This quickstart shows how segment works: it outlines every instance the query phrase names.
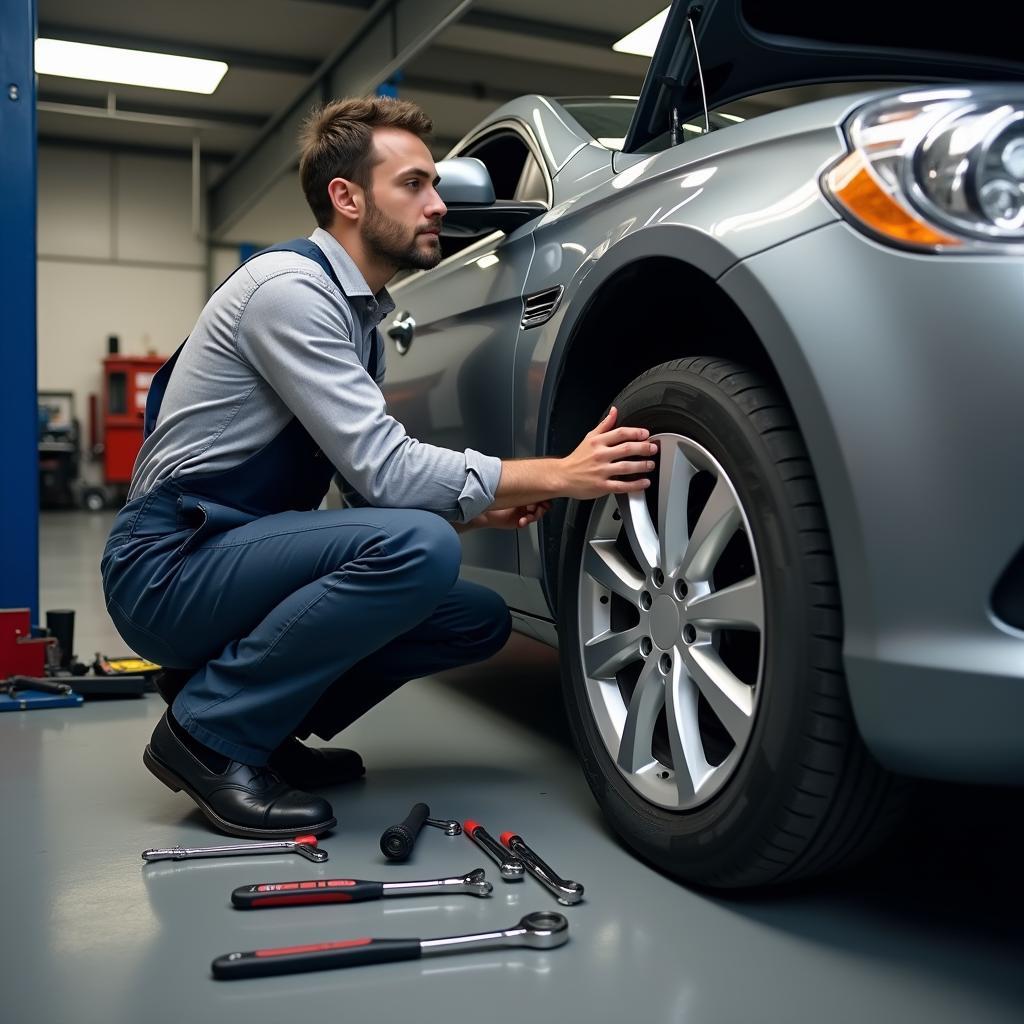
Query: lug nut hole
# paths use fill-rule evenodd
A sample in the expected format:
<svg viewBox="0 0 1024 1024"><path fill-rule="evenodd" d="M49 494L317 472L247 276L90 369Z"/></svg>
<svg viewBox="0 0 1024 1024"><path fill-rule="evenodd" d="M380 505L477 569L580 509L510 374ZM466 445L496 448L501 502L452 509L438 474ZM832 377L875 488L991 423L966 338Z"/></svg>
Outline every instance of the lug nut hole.
<svg viewBox="0 0 1024 1024"><path fill-rule="evenodd" d="M645 611L650 609L652 606L652 598L649 592L643 591L640 597L640 602L641 606Z"/></svg>
<svg viewBox="0 0 1024 1024"><path fill-rule="evenodd" d="M683 580L678 580L675 584L675 595L680 600L685 599L688 593L688 588L686 582Z"/></svg>
<svg viewBox="0 0 1024 1024"><path fill-rule="evenodd" d="M659 660L659 667L662 673L666 675L670 673L672 666L672 658L667 654L662 654Z"/></svg>
<svg viewBox="0 0 1024 1024"><path fill-rule="evenodd" d="M654 585L659 588L664 585L665 579L663 572L659 569L655 569L653 576Z"/></svg>
<svg viewBox="0 0 1024 1024"><path fill-rule="evenodd" d="M688 624L684 627L683 634L683 638L687 644L691 644L695 642L697 635L695 628L692 625Z"/></svg>
<svg viewBox="0 0 1024 1024"><path fill-rule="evenodd" d="M606 605L609 603L609 599L606 595L600 597L600 603L604 605Z"/></svg>
<svg viewBox="0 0 1024 1024"><path fill-rule="evenodd" d="M640 643L641 656L646 657L650 655L653 649L653 643L649 637L643 637Z"/></svg>

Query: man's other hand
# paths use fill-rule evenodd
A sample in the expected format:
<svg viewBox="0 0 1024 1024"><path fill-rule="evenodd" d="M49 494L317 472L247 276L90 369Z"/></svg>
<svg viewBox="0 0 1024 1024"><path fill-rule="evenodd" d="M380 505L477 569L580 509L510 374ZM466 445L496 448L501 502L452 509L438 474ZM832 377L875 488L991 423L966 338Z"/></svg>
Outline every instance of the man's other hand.
<svg viewBox="0 0 1024 1024"><path fill-rule="evenodd" d="M548 500L519 506L512 508L486 511L465 524L455 524L455 530L460 533L479 528L512 529L523 528L537 521L550 509L551 504Z"/></svg>

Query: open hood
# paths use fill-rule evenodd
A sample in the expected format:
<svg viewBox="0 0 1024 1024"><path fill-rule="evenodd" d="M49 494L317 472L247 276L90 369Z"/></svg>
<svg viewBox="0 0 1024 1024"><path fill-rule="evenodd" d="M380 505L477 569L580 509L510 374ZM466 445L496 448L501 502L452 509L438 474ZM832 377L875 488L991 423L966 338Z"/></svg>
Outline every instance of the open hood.
<svg viewBox="0 0 1024 1024"><path fill-rule="evenodd" d="M813 0L674 0L649 69L623 149L632 152L669 129L674 113L680 123L703 113L701 82L688 20L691 16L709 109L758 93L795 86L844 81L1007 81L1024 79L1024 60L1021 45L1024 11L1019 5L998 6L984 1L972 7L914 0L890 0L889 5L844 6Z"/></svg>

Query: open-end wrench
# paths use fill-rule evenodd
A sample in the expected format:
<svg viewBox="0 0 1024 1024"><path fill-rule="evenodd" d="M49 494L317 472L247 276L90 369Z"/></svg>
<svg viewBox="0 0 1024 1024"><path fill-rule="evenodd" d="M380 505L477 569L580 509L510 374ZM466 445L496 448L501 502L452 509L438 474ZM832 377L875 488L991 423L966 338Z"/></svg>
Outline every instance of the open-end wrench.
<svg viewBox="0 0 1024 1024"><path fill-rule="evenodd" d="M559 903L566 905L576 904L583 899L584 889L582 885L574 881L561 879L549 865L544 862L525 842L520 835L510 832L506 832L501 835L501 842L521 860L527 870L555 895Z"/></svg>
<svg viewBox="0 0 1024 1024"><path fill-rule="evenodd" d="M568 921L563 915L553 912L535 912L525 916L513 927L505 930L424 940L362 938L226 954L214 960L211 966L214 978L223 980L304 972L385 962L416 959L429 956L521 946L544 950L563 945L568 939Z"/></svg>
<svg viewBox="0 0 1024 1024"><path fill-rule="evenodd" d="M521 881L524 875L524 866L521 860L511 854L480 825L476 821L466 820L463 825L464 833L470 838L493 859L498 866L502 878L508 881Z"/></svg>
<svg viewBox="0 0 1024 1024"><path fill-rule="evenodd" d="M462 876L426 881L386 882L351 879L337 879L253 884L236 888L232 893L231 899L234 906L240 909L255 909L282 906L359 902L391 897L458 893L486 897L492 893L493 885L485 879L484 869L478 868Z"/></svg>
<svg viewBox="0 0 1024 1024"><path fill-rule="evenodd" d="M161 849L149 849L142 852L142 858L148 862L168 859L179 860L196 858L221 857L260 854L296 853L307 859L316 863L327 862L329 852L318 847L316 835L301 835L290 841L277 841L241 844L230 844L205 847L187 848L179 846Z"/></svg>

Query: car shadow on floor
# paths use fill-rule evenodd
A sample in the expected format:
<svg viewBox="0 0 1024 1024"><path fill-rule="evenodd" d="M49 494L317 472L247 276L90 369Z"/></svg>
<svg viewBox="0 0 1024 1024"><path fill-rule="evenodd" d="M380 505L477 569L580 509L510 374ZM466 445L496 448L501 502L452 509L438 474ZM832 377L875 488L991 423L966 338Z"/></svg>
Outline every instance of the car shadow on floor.
<svg viewBox="0 0 1024 1024"><path fill-rule="evenodd" d="M441 673L434 677L454 692L473 700L539 734L568 750L573 747L562 698L560 671L557 651L535 640L513 633L505 647L494 657L483 663Z"/></svg>

